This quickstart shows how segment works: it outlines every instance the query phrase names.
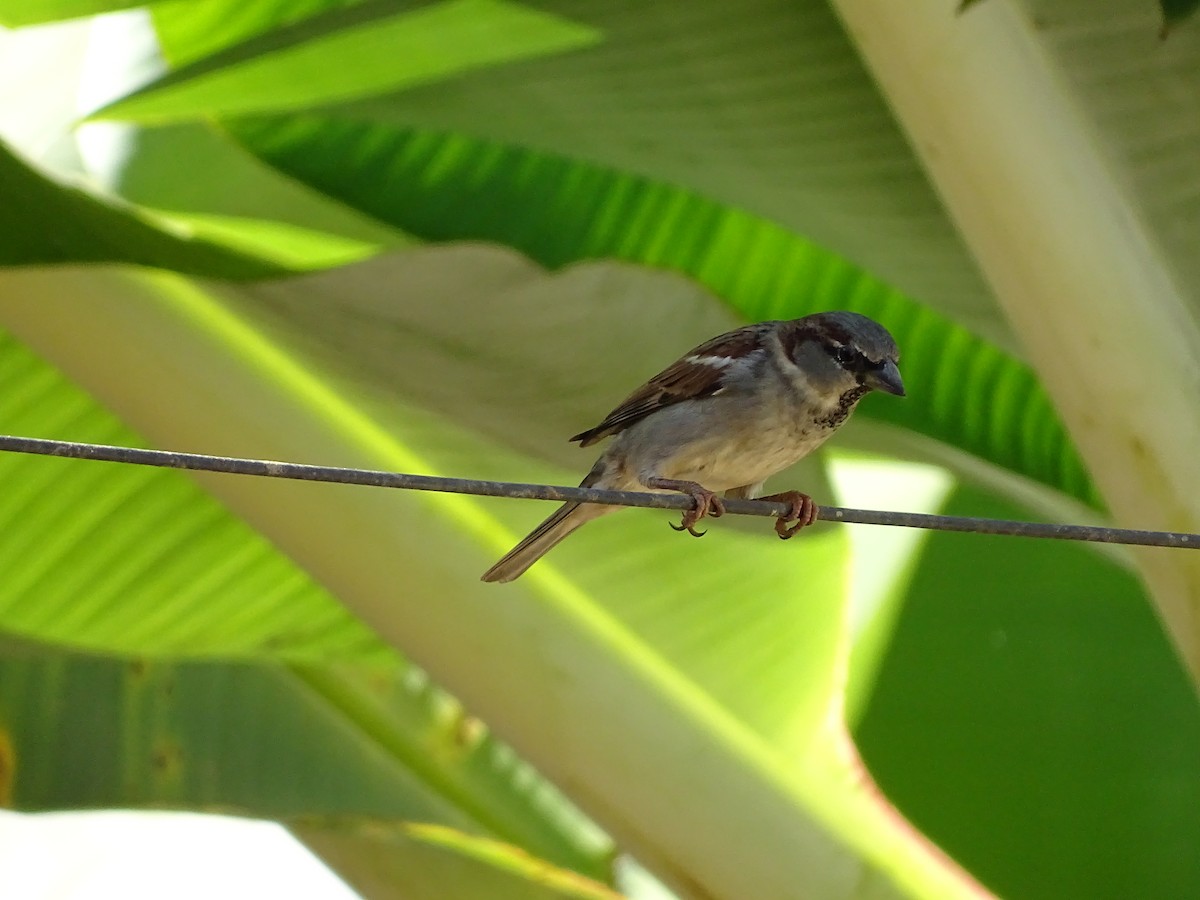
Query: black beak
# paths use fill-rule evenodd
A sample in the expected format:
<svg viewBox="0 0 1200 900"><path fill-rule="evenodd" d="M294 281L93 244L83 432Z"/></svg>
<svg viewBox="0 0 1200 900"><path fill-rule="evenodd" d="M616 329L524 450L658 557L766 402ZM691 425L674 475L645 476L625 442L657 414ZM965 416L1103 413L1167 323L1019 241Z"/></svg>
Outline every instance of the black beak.
<svg viewBox="0 0 1200 900"><path fill-rule="evenodd" d="M869 387L902 397L906 395L901 375L894 361L886 360L881 368L869 371L865 374L864 383Z"/></svg>

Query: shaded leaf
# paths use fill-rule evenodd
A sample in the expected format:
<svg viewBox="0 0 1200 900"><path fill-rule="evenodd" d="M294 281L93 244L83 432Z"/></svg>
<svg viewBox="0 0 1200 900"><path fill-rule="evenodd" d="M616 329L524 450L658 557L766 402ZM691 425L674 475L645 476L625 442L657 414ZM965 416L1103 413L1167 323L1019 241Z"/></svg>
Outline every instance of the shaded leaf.
<svg viewBox="0 0 1200 900"><path fill-rule="evenodd" d="M136 210L97 198L79 189L57 184L36 171L0 143L0 266L22 266L69 262L123 262L168 268L182 272L238 279L259 277L288 271L285 267L200 239L188 239L158 226Z"/></svg>
<svg viewBox="0 0 1200 900"><path fill-rule="evenodd" d="M1001 896L1056 898L1139 893L1157 896L1188 896L1200 882L1200 861L1182 849L1200 841L1200 715L1191 686L1135 576L1084 547L1057 542L936 533L930 536L901 604L883 622L889 633L856 647L852 673L879 666L864 687L869 693L854 735L871 770L900 809ZM972 488L961 488L941 512L1021 519L1026 511Z"/></svg>
<svg viewBox="0 0 1200 900"><path fill-rule="evenodd" d="M1163 18L1161 36L1165 38L1172 29L1192 16L1200 6L1200 0L1159 0Z"/></svg>
<svg viewBox="0 0 1200 900"><path fill-rule="evenodd" d="M187 808L277 818L323 815L364 815L390 822L417 819L520 843L526 850L596 877L608 877L608 851L602 839L579 828L560 798L505 747L465 719L461 709L400 660L369 667L300 668L221 662L166 663L139 658L101 657L6 642L0 654L0 732L9 735L8 805L25 811L99 807Z"/></svg>

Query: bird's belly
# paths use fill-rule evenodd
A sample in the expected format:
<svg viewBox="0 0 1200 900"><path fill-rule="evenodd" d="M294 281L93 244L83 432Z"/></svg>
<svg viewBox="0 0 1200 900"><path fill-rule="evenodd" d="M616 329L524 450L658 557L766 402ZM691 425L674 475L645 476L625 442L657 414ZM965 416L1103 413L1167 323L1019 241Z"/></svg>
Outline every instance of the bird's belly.
<svg viewBox="0 0 1200 900"><path fill-rule="evenodd" d="M748 403L742 398L730 398L728 402L681 403L657 412L621 433L605 455L611 468L606 480L613 486L640 486L651 476L697 482L714 492L760 483L804 457L820 446L835 429L816 425L817 417L812 410Z"/></svg>
<svg viewBox="0 0 1200 900"><path fill-rule="evenodd" d="M714 442L708 446L695 446L664 462L664 477L698 482L713 491L721 491L740 486L758 484L797 462L823 442L825 435L810 434L800 435L792 433L777 435L761 434L750 441Z"/></svg>

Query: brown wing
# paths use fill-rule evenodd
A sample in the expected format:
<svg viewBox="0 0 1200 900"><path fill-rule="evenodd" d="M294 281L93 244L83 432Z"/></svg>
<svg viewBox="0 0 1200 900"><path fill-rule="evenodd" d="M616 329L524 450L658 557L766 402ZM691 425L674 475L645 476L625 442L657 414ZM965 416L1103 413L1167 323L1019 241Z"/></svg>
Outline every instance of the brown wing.
<svg viewBox="0 0 1200 900"><path fill-rule="evenodd" d="M716 337L696 347L667 369L655 376L628 397L597 426L574 436L569 439L586 447L610 435L616 434L656 411L684 400L711 396L723 388L723 380L731 365L762 347L762 335L774 323L757 323Z"/></svg>

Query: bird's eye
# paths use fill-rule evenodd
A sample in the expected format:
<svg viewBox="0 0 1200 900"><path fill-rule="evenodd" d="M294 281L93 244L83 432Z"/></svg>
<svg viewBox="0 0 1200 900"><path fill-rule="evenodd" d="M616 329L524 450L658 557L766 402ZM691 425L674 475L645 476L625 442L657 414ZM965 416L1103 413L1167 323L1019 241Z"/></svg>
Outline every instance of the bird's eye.
<svg viewBox="0 0 1200 900"><path fill-rule="evenodd" d="M859 358L859 353L849 346L841 345L835 345L830 347L829 351L832 357L844 368L852 368Z"/></svg>

